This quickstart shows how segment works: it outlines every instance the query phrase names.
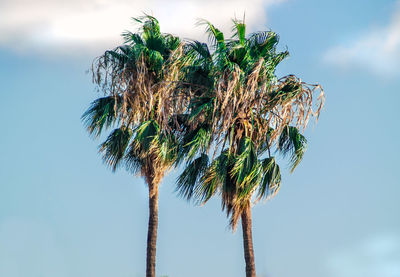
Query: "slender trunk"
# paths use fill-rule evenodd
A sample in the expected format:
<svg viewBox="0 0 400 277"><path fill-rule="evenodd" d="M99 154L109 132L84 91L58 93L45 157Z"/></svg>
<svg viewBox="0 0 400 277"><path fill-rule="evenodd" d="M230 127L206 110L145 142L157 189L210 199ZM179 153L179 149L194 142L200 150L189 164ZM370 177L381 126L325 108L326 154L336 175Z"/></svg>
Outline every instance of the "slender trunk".
<svg viewBox="0 0 400 277"><path fill-rule="evenodd" d="M243 234L244 254L246 266L246 277L256 277L255 262L254 252L253 247L252 233L251 212L251 206L249 202L246 208L243 212L242 211L241 218Z"/></svg>
<svg viewBox="0 0 400 277"><path fill-rule="evenodd" d="M148 227L147 246L146 269L146 277L155 277L156 252L157 233L158 223L158 206L159 184L154 182L154 179L148 184L149 188L149 218Z"/></svg>

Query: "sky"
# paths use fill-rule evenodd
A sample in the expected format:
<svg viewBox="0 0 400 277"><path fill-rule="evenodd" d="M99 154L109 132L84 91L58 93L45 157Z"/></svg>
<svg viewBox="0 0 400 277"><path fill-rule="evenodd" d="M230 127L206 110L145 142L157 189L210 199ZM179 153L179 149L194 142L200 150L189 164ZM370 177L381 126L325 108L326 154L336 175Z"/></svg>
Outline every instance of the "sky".
<svg viewBox="0 0 400 277"><path fill-rule="evenodd" d="M37 0L1 0L0 5L0 121L1 125L0 148L0 277L141 277L145 275L145 253L148 215L147 190L143 180L121 170L113 174L102 162L97 152L100 141L90 139L79 118L92 100L99 96L87 72L94 58L106 50L121 44L119 34L127 29L136 30L130 19L144 11L159 18L162 31L186 37L205 39L200 28L194 26L197 18L206 18L225 31L229 31L231 17L245 18L251 31L272 29L280 35L280 48L289 50L290 56L277 70L278 77L294 73L306 82L322 84L326 94L326 105L317 124L311 124L306 133L309 143L305 158L293 174L285 168L281 190L276 197L265 203L258 203L253 209L253 228L257 273L261 277L400 277L400 182L397 176L400 134L398 126L400 96L398 90L400 71L400 1L344 0L328 1L306 0L190 1L89 0L85 1ZM171 171L165 178L160 189L160 214L157 256L157 275L173 277L244 276L244 264L241 230L232 233L217 198L202 207L195 206L179 198L174 191L174 183L182 168Z"/></svg>

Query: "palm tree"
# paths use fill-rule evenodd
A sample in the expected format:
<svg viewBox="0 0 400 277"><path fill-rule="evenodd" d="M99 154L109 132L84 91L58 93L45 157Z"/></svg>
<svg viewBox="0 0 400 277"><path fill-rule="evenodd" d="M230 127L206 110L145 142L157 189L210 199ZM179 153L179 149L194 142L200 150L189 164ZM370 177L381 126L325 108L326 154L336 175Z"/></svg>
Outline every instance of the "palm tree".
<svg viewBox="0 0 400 277"><path fill-rule="evenodd" d="M206 44L195 41L189 45L184 58L191 60L191 66L185 68L186 80L190 85L186 88L191 94L190 111L187 117L187 127L181 140L180 156L185 157L187 165L177 181L177 191L188 200L193 199L199 203L205 203L216 194L220 194L222 199L222 208L230 219L230 225L234 231L240 218L242 223L244 250L247 277L256 277L252 237L251 208L252 200L268 199L278 192L281 181L280 168L273 153L290 156L291 172L299 164L306 149L306 139L301 133L306 127L311 116L318 117L324 101L324 95L322 89L317 102L313 101L313 91L321 88L317 85L308 85L293 75L278 79L275 74L275 67L288 55L287 51L277 52L276 47L279 40L278 35L271 31L253 33L246 37L246 26L243 21L233 20L234 34L231 39L225 39L224 34L209 22L203 20L199 23L205 25L211 44L211 51Z"/></svg>
<svg viewBox="0 0 400 277"><path fill-rule="evenodd" d="M159 185L166 171L172 167L177 156L177 139L175 138L173 114L179 112L180 107L184 106L185 100L177 94L177 81L180 77L180 58L183 53L182 43L178 37L161 33L158 20L151 16L145 16L135 19L141 26L139 33L124 32L123 36L125 40L124 44L112 50L107 51L95 60L92 67L93 79L99 90L104 93L104 97L96 99L82 117L89 133L94 137L98 137L106 130L113 129L104 142L100 145L99 150L102 154L104 162L114 171L122 165L131 172L143 176L149 189L149 217L147 243L146 277L155 277L156 246L158 219L158 205Z"/></svg>

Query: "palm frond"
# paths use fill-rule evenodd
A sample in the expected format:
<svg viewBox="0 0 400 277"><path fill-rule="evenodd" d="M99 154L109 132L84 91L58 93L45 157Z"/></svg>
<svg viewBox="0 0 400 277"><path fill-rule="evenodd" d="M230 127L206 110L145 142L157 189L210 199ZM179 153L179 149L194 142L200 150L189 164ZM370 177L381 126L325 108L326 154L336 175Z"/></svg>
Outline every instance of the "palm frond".
<svg viewBox="0 0 400 277"><path fill-rule="evenodd" d="M135 130L135 136L132 141L132 146L140 150L141 155L146 155L146 154L151 148L155 139L158 139L159 134L160 130L158 125L154 120L150 120L144 122L139 126Z"/></svg>
<svg viewBox="0 0 400 277"><path fill-rule="evenodd" d="M212 55L209 49L207 44L196 40L189 42L186 46L186 55L190 57L192 56L198 60L206 60L211 61L212 57Z"/></svg>
<svg viewBox="0 0 400 277"><path fill-rule="evenodd" d="M127 148L126 150L126 154L124 157L124 162L126 170L131 173L135 175L136 174L141 173L146 165L145 159L143 159L143 155L140 151L135 145L131 143Z"/></svg>
<svg viewBox="0 0 400 277"><path fill-rule="evenodd" d="M210 42L217 51L222 51L226 49L224 34L212 24L208 21L203 19L199 19L196 25L201 26L205 26L206 31L204 31L208 34Z"/></svg>
<svg viewBox="0 0 400 277"><path fill-rule="evenodd" d="M188 161L192 160L198 153L202 153L206 152L211 143L211 132L210 128L207 128L207 126L201 126L195 130L191 131L189 131L183 139L188 142L187 143L183 145L182 150Z"/></svg>
<svg viewBox="0 0 400 277"><path fill-rule="evenodd" d="M189 120L192 121L199 117L199 115L203 113L206 114L210 113L213 109L213 104L215 100L215 99L208 97L199 97L190 103L189 109L191 109Z"/></svg>
<svg viewBox="0 0 400 277"><path fill-rule="evenodd" d="M228 151L223 151L219 156L215 158L200 179L200 184L197 188L195 192L195 197L200 203L204 203L208 201L218 190L225 191L232 189L227 183L230 178L229 173L229 169L232 165L232 158Z"/></svg>
<svg viewBox="0 0 400 277"><path fill-rule="evenodd" d="M177 140L173 134L167 134L159 133L155 138L152 143L150 150L150 152L155 154L157 156L157 160L161 162L160 163L169 165L175 163L178 157L179 153L178 154L179 148L178 142Z"/></svg>
<svg viewBox="0 0 400 277"><path fill-rule="evenodd" d="M173 51L177 49L181 43L181 39L180 38L169 34L165 34L164 37L164 43L166 47L167 50L168 48L168 51Z"/></svg>
<svg viewBox="0 0 400 277"><path fill-rule="evenodd" d="M127 44L134 45L140 45L145 46L145 44L143 40L140 35L141 34L135 33L133 33L129 31L126 31L122 33L122 37L124 38L124 42Z"/></svg>
<svg viewBox="0 0 400 277"><path fill-rule="evenodd" d="M290 155L290 169L292 173L301 161L307 148L307 142L306 138L302 135L296 127L292 126L286 126L283 130L279 138L278 143L278 149L284 156L288 154Z"/></svg>
<svg viewBox="0 0 400 277"><path fill-rule="evenodd" d="M131 138L132 134L131 130L123 125L122 127L115 129L99 147L99 151L103 156L103 161L115 171L123 160L125 153L127 147Z"/></svg>
<svg viewBox="0 0 400 277"><path fill-rule="evenodd" d="M199 184L200 179L203 177L208 167L208 159L209 161L208 155L202 153L199 157L188 163L183 171L177 180L177 185L176 190L180 196L187 200L191 200Z"/></svg>
<svg viewBox="0 0 400 277"><path fill-rule="evenodd" d="M233 25L232 30L234 33L232 37L233 38L237 38L239 42L242 46L244 46L246 42L246 25L243 21L235 19L233 19Z"/></svg>
<svg viewBox="0 0 400 277"><path fill-rule="evenodd" d="M90 106L83 114L81 118L88 131L90 135L97 137L100 135L104 128L108 128L118 121L118 113L121 105L118 96L108 96L99 98L92 102Z"/></svg>
<svg viewBox="0 0 400 277"><path fill-rule="evenodd" d="M274 157L270 157L265 159L261 161L262 167L263 175L261 183L258 190L258 199L270 197L268 196L274 196L279 190L281 181L281 177L279 165L277 163Z"/></svg>
<svg viewBox="0 0 400 277"><path fill-rule="evenodd" d="M253 142L247 137L243 137L239 145L238 155L235 158L234 165L230 173L235 179L238 185L242 187L246 185L245 179L248 178L257 163L257 158L256 153Z"/></svg>
<svg viewBox="0 0 400 277"><path fill-rule="evenodd" d="M133 21L140 23L140 30L143 34L144 37L158 36L161 35L160 26L158 20L154 17L150 15L146 14L143 14L145 15L136 18L132 18Z"/></svg>

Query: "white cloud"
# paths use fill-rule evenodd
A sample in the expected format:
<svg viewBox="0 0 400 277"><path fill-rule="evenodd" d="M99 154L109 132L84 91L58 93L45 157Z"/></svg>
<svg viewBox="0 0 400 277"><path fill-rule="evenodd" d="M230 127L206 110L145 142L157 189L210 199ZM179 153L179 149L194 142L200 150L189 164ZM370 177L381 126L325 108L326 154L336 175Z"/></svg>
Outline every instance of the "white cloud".
<svg viewBox="0 0 400 277"><path fill-rule="evenodd" d="M376 28L371 28L357 38L347 43L343 43L330 49L325 53L324 60L329 63L341 68L352 68L356 67L360 68L369 69L370 71L379 75L384 75L392 77L400 75L400 2L399 0L390 21L390 22L387 26L383 26Z"/></svg>
<svg viewBox="0 0 400 277"><path fill-rule="evenodd" d="M256 27L265 28L267 6L283 0L221 0L217 1L207 0L200 1L192 0L172 0L168 1L158 0L116 0L112 1L100 0L71 0L67 1L61 0L8 0L0 2L0 46L20 51L39 50L46 51L50 50L58 52L73 49L85 51L92 50L98 51L107 47L111 47L120 42L119 34L124 30L136 28L132 24L131 17L140 16L144 12L155 15L160 21L162 32L174 33L186 37L199 37L203 29L194 27L197 18L206 18L218 26L223 26L222 30L229 30L230 20L236 14L240 19L245 11L247 25L252 29Z"/></svg>
<svg viewBox="0 0 400 277"><path fill-rule="evenodd" d="M328 266L332 277L396 277L400 276L400 239L398 236L388 235L381 235L369 239L359 244L353 245L334 254L328 261Z"/></svg>

